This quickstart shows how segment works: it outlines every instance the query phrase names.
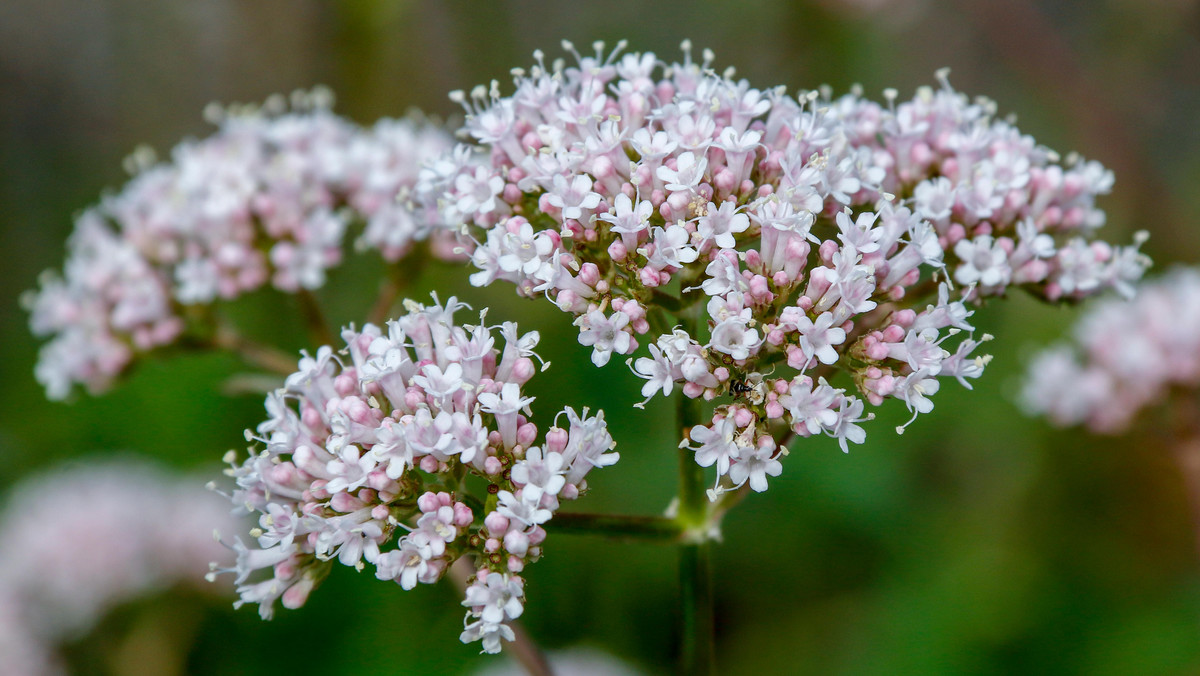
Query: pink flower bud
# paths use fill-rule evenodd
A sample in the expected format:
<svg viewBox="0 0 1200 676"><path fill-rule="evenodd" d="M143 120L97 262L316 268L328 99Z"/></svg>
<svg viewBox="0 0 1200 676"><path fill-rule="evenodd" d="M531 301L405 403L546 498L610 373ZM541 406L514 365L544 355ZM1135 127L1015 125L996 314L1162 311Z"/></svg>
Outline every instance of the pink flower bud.
<svg viewBox="0 0 1200 676"><path fill-rule="evenodd" d="M577 277L580 281L589 286L594 286L600 278L600 273L597 265L591 262L587 262L582 265Z"/></svg>
<svg viewBox="0 0 1200 676"><path fill-rule="evenodd" d="M603 155L596 158L592 164L593 176L598 179L604 179L612 176L616 173L612 162L608 157Z"/></svg>
<svg viewBox="0 0 1200 676"><path fill-rule="evenodd" d="M362 501L348 493L344 492L340 492L333 495L330 501L330 505L334 510L345 513L351 512L361 508L364 506Z"/></svg>
<svg viewBox="0 0 1200 676"><path fill-rule="evenodd" d="M519 530L510 530L504 535L503 540L504 548L514 556L523 557L526 555L530 543L529 538L526 534Z"/></svg>
<svg viewBox="0 0 1200 676"><path fill-rule="evenodd" d="M607 250L609 255L613 261L623 261L626 257L628 252L621 239L615 239L609 246Z"/></svg>
<svg viewBox="0 0 1200 676"><path fill-rule="evenodd" d="M719 191L726 193L732 192L737 185L737 177L730 171L726 167L719 170L714 178L714 187Z"/></svg>
<svg viewBox="0 0 1200 676"><path fill-rule="evenodd" d="M436 494L432 492L426 492L418 498L417 503L418 507L422 512L427 513L436 511L441 505L441 503Z"/></svg>
<svg viewBox="0 0 1200 676"><path fill-rule="evenodd" d="M484 520L484 525L488 532L497 535L507 532L510 524L509 520L498 512L494 512L488 513Z"/></svg>
<svg viewBox="0 0 1200 676"><path fill-rule="evenodd" d="M358 391L358 379L351 372L344 372L336 377L334 381L334 388L338 395L344 397Z"/></svg>
<svg viewBox="0 0 1200 676"><path fill-rule="evenodd" d="M404 400L405 406L410 409L416 409L425 403L425 394L417 388L411 388L405 393Z"/></svg>
<svg viewBox="0 0 1200 676"><path fill-rule="evenodd" d="M463 502L458 502L453 504L454 514L454 524L462 529L468 527L473 523L474 517L472 510Z"/></svg>
<svg viewBox="0 0 1200 676"><path fill-rule="evenodd" d="M787 364L791 367L800 370L804 369L808 361L800 347L796 345L790 345L786 348L787 360Z"/></svg>
<svg viewBox="0 0 1200 676"><path fill-rule="evenodd" d="M535 526L528 534L529 541L531 545L538 545L545 541L547 534L545 530L540 526Z"/></svg>
<svg viewBox="0 0 1200 676"><path fill-rule="evenodd" d="M650 287L656 287L660 285L659 281L659 277L656 271L649 267L644 267L639 270L638 276L643 285Z"/></svg>
<svg viewBox="0 0 1200 676"><path fill-rule="evenodd" d="M556 427L552 427L547 432L544 446L547 453L554 452L561 453L566 447L569 435L566 429Z"/></svg>
<svg viewBox="0 0 1200 676"><path fill-rule="evenodd" d="M536 425L532 423L527 423L518 427L517 438L518 443L527 447L536 439L538 430Z"/></svg>
<svg viewBox="0 0 1200 676"><path fill-rule="evenodd" d="M519 384L523 384L529 381L536 373L537 368L529 357L522 357L515 362L511 374L511 380Z"/></svg>
<svg viewBox="0 0 1200 676"><path fill-rule="evenodd" d="M292 609L297 609L304 605L315 586L314 580L305 576L286 590L281 597L281 603L285 608Z"/></svg>
<svg viewBox="0 0 1200 676"><path fill-rule="evenodd" d="M498 475L503 469L499 460L495 456L490 456L485 459L483 464L484 472L489 475Z"/></svg>

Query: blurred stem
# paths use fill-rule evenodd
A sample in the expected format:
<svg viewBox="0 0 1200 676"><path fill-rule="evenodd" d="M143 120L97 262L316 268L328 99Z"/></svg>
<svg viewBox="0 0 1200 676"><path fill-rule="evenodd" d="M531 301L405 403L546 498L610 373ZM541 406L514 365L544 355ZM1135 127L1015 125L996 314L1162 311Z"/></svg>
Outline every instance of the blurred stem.
<svg viewBox="0 0 1200 676"><path fill-rule="evenodd" d="M715 665L714 646L714 616L713 609L710 529L704 470L695 461L694 453L683 444L678 450L679 470L678 522L689 532L699 536L681 546L680 557L681 610L682 614L682 644L681 674L713 674ZM679 435L681 439L689 439L691 428L702 423L701 400L686 397L680 390L677 401ZM690 335L696 336L697 322L694 309L679 314L680 325Z"/></svg>
<svg viewBox="0 0 1200 676"><path fill-rule="evenodd" d="M213 346L232 352L249 365L274 373L285 375L290 375L295 372L297 362L295 358L273 347L262 344L244 337L233 328L225 324L219 324L212 340Z"/></svg>
<svg viewBox="0 0 1200 676"><path fill-rule="evenodd" d="M1182 475L1186 489L1186 495L1191 514L1196 549L1200 551L1200 437L1191 437L1178 440L1172 450L1174 458Z"/></svg>
<svg viewBox="0 0 1200 676"><path fill-rule="evenodd" d="M512 628L515 638L506 652L514 657L531 676L553 676L553 672L544 653L524 628L519 620L510 620L508 624ZM448 576L452 581L461 594L465 594L470 578L476 573L469 556L463 556L453 563L448 572Z"/></svg>
<svg viewBox="0 0 1200 676"><path fill-rule="evenodd" d="M715 673L714 634L714 620L712 590L711 544L706 543L688 544L681 547L681 574L683 625L683 651L681 673L688 674L709 675Z"/></svg>
<svg viewBox="0 0 1200 676"><path fill-rule="evenodd" d="M571 534L592 534L627 539L657 541L666 543L677 542L681 539L684 531L680 521L658 516L590 514L558 512L548 524L548 530Z"/></svg>
<svg viewBox="0 0 1200 676"><path fill-rule="evenodd" d="M296 296L300 304L301 311L311 340L317 345L335 345L334 333L322 310L316 297L310 290L301 288L297 291Z"/></svg>
<svg viewBox="0 0 1200 676"><path fill-rule="evenodd" d="M381 285L379 293L368 316L368 321L377 325L381 325L392 317L392 309L399 297L412 285L422 272L429 257L427 247L422 246L400 260L388 266L388 277Z"/></svg>
<svg viewBox="0 0 1200 676"><path fill-rule="evenodd" d="M1195 547L1200 551L1200 420L1197 416L1198 401L1196 395L1190 392L1173 392L1171 412L1172 426L1171 438L1167 445L1170 449L1184 481L1186 496L1191 512Z"/></svg>

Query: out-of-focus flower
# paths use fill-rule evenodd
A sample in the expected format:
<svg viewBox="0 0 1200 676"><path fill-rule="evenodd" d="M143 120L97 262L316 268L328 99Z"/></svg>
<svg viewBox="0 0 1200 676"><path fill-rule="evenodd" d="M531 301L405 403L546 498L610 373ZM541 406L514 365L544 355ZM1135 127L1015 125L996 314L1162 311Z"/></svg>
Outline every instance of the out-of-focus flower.
<svg viewBox="0 0 1200 676"><path fill-rule="evenodd" d="M387 260L394 262L437 229L436 210L414 208L409 204L423 164L451 147L450 135L432 123L416 120L386 120L364 129L332 113L329 93L316 90L294 94L290 110L279 97L260 107L213 108L208 112L218 131L201 141L186 141L174 148L169 161L156 163L148 150L130 158L135 177L119 191L83 213L77 220L62 273L47 271L38 292L26 295L34 334L52 337L43 349L35 371L51 399L64 399L76 384L100 392L140 354L175 342L197 323L198 309L269 285L286 292L322 287L328 270L342 261L349 226L363 224L360 247L378 249ZM453 247L433 246L434 253L448 253Z"/></svg>
<svg viewBox="0 0 1200 676"><path fill-rule="evenodd" d="M1057 426L1084 425L1095 433L1116 434L1126 431L1143 409L1165 400L1172 388L1193 389L1200 385L1200 271L1193 268L1178 268L1155 280L1141 284L1132 300L1104 300L1093 305L1074 327L1074 343L1055 346L1032 358L1020 399L1031 414L1045 415Z"/></svg>
<svg viewBox="0 0 1200 676"><path fill-rule="evenodd" d="M56 645L83 636L108 610L116 605L177 585L195 586L203 580L206 562L223 550L212 536L214 529L232 530L237 524L219 499L203 488L201 480L173 476L144 462L128 460L86 461L29 477L15 487L0 518L0 602L0 674L58 674L64 670L55 653Z"/></svg>

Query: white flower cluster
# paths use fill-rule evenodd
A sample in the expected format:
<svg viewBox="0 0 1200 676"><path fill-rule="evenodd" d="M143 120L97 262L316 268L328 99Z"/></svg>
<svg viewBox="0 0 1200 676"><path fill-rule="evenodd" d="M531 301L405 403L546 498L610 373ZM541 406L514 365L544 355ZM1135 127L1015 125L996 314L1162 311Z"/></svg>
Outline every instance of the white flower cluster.
<svg viewBox="0 0 1200 676"><path fill-rule="evenodd" d="M204 563L222 550L212 537L214 526L233 527L236 522L222 503L195 481L173 477L145 463L126 460L82 463L58 468L26 479L15 487L0 518L0 536L5 544L0 558L0 674L30 675L63 673L55 648L84 634L113 606L177 584L195 584L204 573Z"/></svg>
<svg viewBox="0 0 1200 676"><path fill-rule="evenodd" d="M1031 361L1022 393L1022 402L1029 413L1046 416L1055 424L1064 427L1082 425L1097 433L1116 434L1126 431L1141 410L1164 400L1173 388L1194 389L1200 384L1200 270L1180 267L1155 280L1140 285L1134 298L1126 300L1109 299L1095 303L1074 327L1074 344L1061 344L1046 350Z"/></svg>
<svg viewBox="0 0 1200 676"><path fill-rule="evenodd" d="M537 332L520 335L512 322L497 327L505 346L497 348L492 329L484 325L456 326L452 316L464 306L451 297L445 305L422 306L406 300L410 313L388 323L385 331L373 325L345 330L345 362L327 346L300 361L298 371L265 400L269 418L248 436L266 446L239 464L229 457L237 487L231 498L238 510L260 514L252 546L235 539L236 565L219 571L235 573L241 603L258 603L262 617L270 618L277 598L289 609L302 605L334 560L360 569L371 562L379 579L394 580L405 589L437 581L451 563L466 553L474 558L479 571L463 602L469 608L463 642L481 640L486 652L499 652L501 639L513 639L506 621L520 616L524 603L522 569L540 556L547 523L562 500L576 499L585 488L587 472L618 460L601 411L593 418L566 407L567 428L551 427L539 447L537 426L528 419L531 397L522 395L522 387L533 375ZM473 474L488 485L484 496L471 495L466 481Z"/></svg>
<svg viewBox="0 0 1200 676"><path fill-rule="evenodd" d="M846 444L863 442L864 400L825 381L837 371L849 373L859 393L874 405L889 397L900 398L915 415L930 411L941 377L979 377L988 358L975 356L967 305L1017 285L1050 299L1078 299L1110 287L1126 292L1148 263L1135 246L1119 248L1091 238L1105 218L1094 201L1111 187L1112 174L1096 163L1069 158L1066 164L1008 122L993 118L993 103L968 100L945 81L900 104L891 90L883 106L856 93L834 98L826 91L787 96L782 88L763 90L710 70L711 53L695 63L685 42L683 63L662 64L653 54L604 53L602 44L569 68L561 62L515 71L515 94L502 97L497 84L455 97L469 110L465 130L485 152L475 156L462 146L439 163L457 168L423 194L436 195L446 223L462 222L462 241L477 269L474 285L507 279L527 296L544 295L575 319L597 366L638 349L638 337L656 328L659 335L632 367L647 381L643 395L670 394L677 383L689 397L731 395L734 402L719 407L711 425L690 431L699 464L715 466L733 484L765 490L767 475L778 475L783 436L827 434ZM683 318L706 296L708 322L695 334L669 327L661 309ZM769 377L783 361L797 373ZM965 330L969 336L950 346L946 339Z"/></svg>
<svg viewBox="0 0 1200 676"><path fill-rule="evenodd" d="M219 129L210 137L177 145L169 162L155 163L148 151L131 157L136 176L119 192L79 216L62 275L47 270L38 292L27 295L34 334L53 337L42 352L35 372L52 399L63 399L77 383L100 392L140 353L172 343L187 330L188 307L230 299L268 284L285 292L322 287L327 270L341 261L347 228L353 222L366 223L360 246L377 249L392 262L433 231L432 212L405 207L423 162L450 148L450 136L434 125L410 120L385 120L363 129L332 113L328 93L318 90L294 95L291 110L277 97L261 107L240 107L209 111Z"/></svg>

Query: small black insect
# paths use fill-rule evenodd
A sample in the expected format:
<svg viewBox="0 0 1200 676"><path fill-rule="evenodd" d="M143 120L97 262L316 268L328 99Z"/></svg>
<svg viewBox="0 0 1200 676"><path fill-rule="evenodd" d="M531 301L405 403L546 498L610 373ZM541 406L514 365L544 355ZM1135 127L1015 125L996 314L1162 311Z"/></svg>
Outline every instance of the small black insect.
<svg viewBox="0 0 1200 676"><path fill-rule="evenodd" d="M745 378L738 378L731 380L728 389L729 393L736 397L743 398L756 405L761 403L765 398L765 386L762 379L762 374L754 373Z"/></svg>
<svg viewBox="0 0 1200 676"><path fill-rule="evenodd" d="M736 396L743 396L754 390L754 386L752 385L744 379L736 379L730 382L729 389L730 393Z"/></svg>

